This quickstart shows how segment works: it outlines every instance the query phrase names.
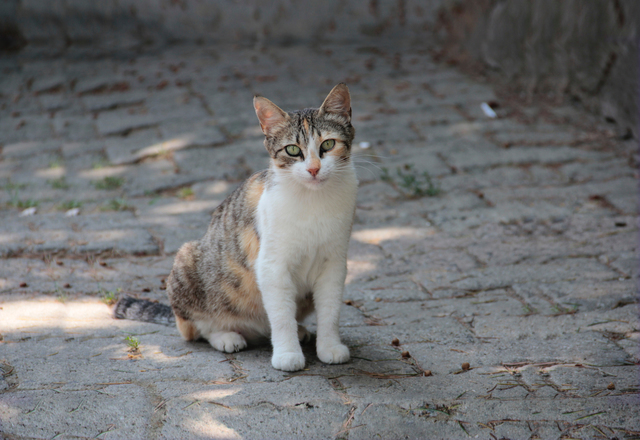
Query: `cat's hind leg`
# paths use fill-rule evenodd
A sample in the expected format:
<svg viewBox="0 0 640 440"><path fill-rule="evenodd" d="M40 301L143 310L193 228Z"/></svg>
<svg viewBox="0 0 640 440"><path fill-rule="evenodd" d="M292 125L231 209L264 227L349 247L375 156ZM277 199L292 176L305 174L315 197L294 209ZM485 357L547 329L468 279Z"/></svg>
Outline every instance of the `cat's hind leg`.
<svg viewBox="0 0 640 440"><path fill-rule="evenodd" d="M219 351L229 353L235 353L247 347L247 343L244 337L238 333L234 332L222 332L212 332L207 338L212 347Z"/></svg>
<svg viewBox="0 0 640 440"><path fill-rule="evenodd" d="M186 341L194 341L200 338L200 333L193 322L190 320L181 318L177 315L175 315L176 321L176 325L179 331L183 337Z"/></svg>
<svg viewBox="0 0 640 440"><path fill-rule="evenodd" d="M299 324L298 325L298 339L302 345L303 344L309 342L311 339L311 333L303 326Z"/></svg>
<svg viewBox="0 0 640 440"><path fill-rule="evenodd" d="M194 325L199 331L203 338L207 340L213 348L221 352L232 353L237 352L247 347L246 338L239 333L231 330L226 326L222 326L214 320L207 320L195 320Z"/></svg>

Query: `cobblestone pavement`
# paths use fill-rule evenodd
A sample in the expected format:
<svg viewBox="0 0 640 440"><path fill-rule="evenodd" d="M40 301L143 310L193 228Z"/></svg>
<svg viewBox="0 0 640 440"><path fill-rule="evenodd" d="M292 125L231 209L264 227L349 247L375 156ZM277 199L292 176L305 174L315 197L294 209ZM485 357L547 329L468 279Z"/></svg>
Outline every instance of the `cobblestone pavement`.
<svg viewBox="0 0 640 440"><path fill-rule="evenodd" d="M541 103L527 106L487 84L434 62L422 51L346 46L312 48L294 46L277 49L171 47L161 53L108 59L72 57L43 60L9 57L0 59L0 428L6 438L306 438L368 439L373 438L636 438L640 437L638 350L640 338L637 302L637 182L635 141L617 139L607 127L576 107ZM163 283L179 245L204 235L212 209L244 178L268 165L251 99L258 92L286 109L319 105L333 85L344 80L351 87L360 185L341 328L354 359L342 366L324 365L317 360L312 343L306 346L307 369L291 374L270 368L270 347L255 347L233 355L216 352L205 343L184 343L175 328L112 319L107 302L121 291L166 302ZM490 118L480 109L483 102L491 104L499 117Z"/></svg>

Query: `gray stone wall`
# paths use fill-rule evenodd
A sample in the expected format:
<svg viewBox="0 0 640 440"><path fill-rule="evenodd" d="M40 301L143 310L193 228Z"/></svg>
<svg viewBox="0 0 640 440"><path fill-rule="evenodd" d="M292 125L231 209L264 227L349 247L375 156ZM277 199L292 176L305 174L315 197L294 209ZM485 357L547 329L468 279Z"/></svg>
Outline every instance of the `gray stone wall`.
<svg viewBox="0 0 640 440"><path fill-rule="evenodd" d="M467 64L478 62L496 71L523 90L529 100L537 94L560 101L568 95L578 99L589 109L616 123L621 136L638 136L638 48L640 21L640 3L636 0L455 0L445 3L440 12L437 33L442 45L441 55L448 59Z"/></svg>
<svg viewBox="0 0 640 440"><path fill-rule="evenodd" d="M2 0L0 7L0 35L4 34L5 47L12 43L15 47L25 43L61 46L85 44L101 49L126 48L177 41L261 43L288 43L345 42L388 39L421 40L428 36L442 0L325 0L321 1L265 0L59 0Z"/></svg>

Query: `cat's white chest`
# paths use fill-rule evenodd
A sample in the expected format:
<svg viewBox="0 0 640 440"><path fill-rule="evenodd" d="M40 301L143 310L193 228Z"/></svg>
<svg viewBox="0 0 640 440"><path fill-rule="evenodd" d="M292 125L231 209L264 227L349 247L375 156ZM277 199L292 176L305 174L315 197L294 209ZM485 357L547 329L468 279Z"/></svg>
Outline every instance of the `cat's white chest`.
<svg viewBox="0 0 640 440"><path fill-rule="evenodd" d="M328 260L337 258L344 259L346 255L353 217L357 187L355 177L344 184L328 188L324 191L308 191L277 187L265 190L258 205L257 224L260 237L260 251L257 264L267 267L271 265L286 265L298 285L313 285L315 279L322 273L323 268Z"/></svg>

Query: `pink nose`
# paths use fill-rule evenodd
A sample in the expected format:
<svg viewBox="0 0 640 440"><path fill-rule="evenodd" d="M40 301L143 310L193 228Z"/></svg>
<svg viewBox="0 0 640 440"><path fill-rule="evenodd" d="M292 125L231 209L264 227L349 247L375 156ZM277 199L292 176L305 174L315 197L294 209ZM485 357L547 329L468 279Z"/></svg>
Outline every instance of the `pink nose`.
<svg viewBox="0 0 640 440"><path fill-rule="evenodd" d="M318 168L308 168L307 171L314 177L316 177L320 169Z"/></svg>

